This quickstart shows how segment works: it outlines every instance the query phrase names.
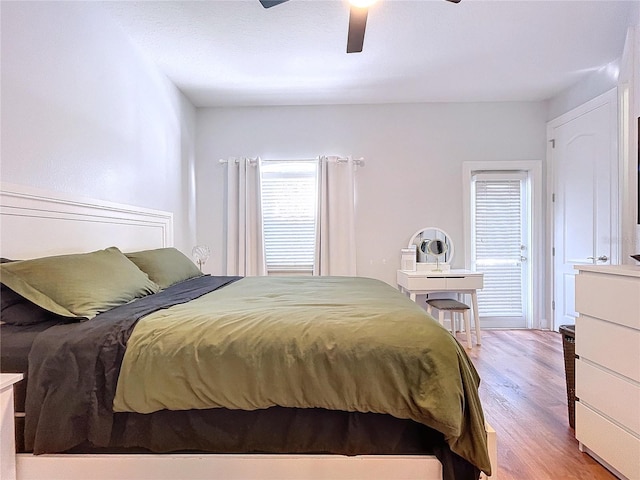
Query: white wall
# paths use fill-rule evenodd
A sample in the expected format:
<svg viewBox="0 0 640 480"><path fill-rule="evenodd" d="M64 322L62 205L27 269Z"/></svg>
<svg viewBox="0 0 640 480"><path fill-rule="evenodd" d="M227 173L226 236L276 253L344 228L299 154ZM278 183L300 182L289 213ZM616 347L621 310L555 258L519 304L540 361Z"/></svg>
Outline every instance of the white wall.
<svg viewBox="0 0 640 480"><path fill-rule="evenodd" d="M616 87L618 83L618 79L620 68L620 58L608 64L589 74L579 82L555 96L548 101L548 110L547 119L552 120L598 96Z"/></svg>
<svg viewBox="0 0 640 480"><path fill-rule="evenodd" d="M640 189L638 185L640 162L638 154L638 119L640 115L640 25L636 24L628 30L623 54L621 62L622 67L619 82L619 93L621 97L622 110L628 109L628 125L622 125L620 138L622 147L621 152L621 205L622 263L638 265L629 255L640 253L640 219L638 211L640 204ZM636 21L640 20L640 10ZM624 122L624 113L622 117Z"/></svg>
<svg viewBox="0 0 640 480"><path fill-rule="evenodd" d="M260 156L264 158L308 158L323 154L351 155L366 158L366 167L358 171L356 224L358 275L378 278L395 286L395 270L399 268L400 250L419 227L438 226L451 234L457 247L453 266L463 267L462 162L478 160L543 160L545 156L546 105L542 103L477 103L473 104L433 104L222 108L198 109L196 143L197 172L198 240L213 247L211 271L218 274L225 271L224 192L224 167L217 162L230 156Z"/></svg>
<svg viewBox="0 0 640 480"><path fill-rule="evenodd" d="M620 218L621 240L621 263L638 264L628 255L640 252L640 225L637 214L638 202L638 127L637 120L640 114L640 2L637 2L628 29L624 48L620 58L588 75L582 80L549 100L547 118L551 120L614 88L618 88L620 110L628 109L629 125L621 125L620 138L621 142L620 157ZM622 96L626 93L629 98L625 100ZM621 113L621 119L626 115ZM629 105L624 107L626 101Z"/></svg>
<svg viewBox="0 0 640 480"><path fill-rule="evenodd" d="M632 165L634 154L638 161L638 174L633 182L633 172L630 172L631 181L630 186L631 191L635 186L635 192L638 197L636 206L637 212L635 231L635 248L632 250L634 254L640 254L640 120L634 130L635 123L635 119L640 119L640 11L637 17L634 31L633 58L632 62L634 66L633 70L632 97L635 112L632 121L631 131L636 133L631 135L631 141L633 144L630 148L630 164Z"/></svg>
<svg viewBox="0 0 640 480"><path fill-rule="evenodd" d="M607 65L591 72L582 78L582 80L566 89L555 96L548 101L548 120L552 120L598 96L618 86L620 70L625 68L624 61L622 58L618 58ZM631 9L631 14L629 20L629 26L637 25L640 20L640 2L635 1ZM621 50L620 55L622 57L623 53Z"/></svg>
<svg viewBox="0 0 640 480"><path fill-rule="evenodd" d="M3 181L116 202L174 212L175 246L188 253L195 241L195 203L194 176L195 108L156 67L146 62L119 28L93 2L1 2L1 96L1 177Z"/></svg>

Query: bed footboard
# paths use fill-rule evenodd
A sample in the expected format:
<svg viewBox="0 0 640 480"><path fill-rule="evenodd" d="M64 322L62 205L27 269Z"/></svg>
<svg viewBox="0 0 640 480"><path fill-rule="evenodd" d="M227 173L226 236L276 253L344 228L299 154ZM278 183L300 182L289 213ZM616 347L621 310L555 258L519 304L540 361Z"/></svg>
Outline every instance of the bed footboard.
<svg viewBox="0 0 640 480"><path fill-rule="evenodd" d="M226 480L245 480L249 478L264 480L351 480L355 479L372 480L442 480L442 470L440 462L433 456L406 456L372 455L363 456L315 455L202 454L173 454L169 455L151 454L90 454L42 455L18 454L16 463L17 469L17 480L84 480L90 471L94 480L112 480L116 478L126 478L130 480L195 480L203 478ZM490 478L482 473L481 479L497 480L497 437L494 429L486 423L490 458L494 474Z"/></svg>

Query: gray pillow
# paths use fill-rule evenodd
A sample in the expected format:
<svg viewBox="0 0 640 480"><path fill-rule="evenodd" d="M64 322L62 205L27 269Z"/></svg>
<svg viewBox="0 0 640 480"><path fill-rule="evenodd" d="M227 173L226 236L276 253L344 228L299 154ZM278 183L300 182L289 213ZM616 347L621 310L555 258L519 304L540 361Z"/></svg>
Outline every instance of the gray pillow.
<svg viewBox="0 0 640 480"><path fill-rule="evenodd" d="M146 273L152 281L159 285L162 290L176 283L192 278L202 276L201 272L191 260L178 250L172 247L128 253L125 254L131 261L137 265L139 269Z"/></svg>
<svg viewBox="0 0 640 480"><path fill-rule="evenodd" d="M62 317L42 308L19 295L3 284L0 284L0 321L6 324L22 326L32 325L56 320L60 322L69 322L74 320L70 318Z"/></svg>
<svg viewBox="0 0 640 480"><path fill-rule="evenodd" d="M110 248L90 253L55 256L0 264L0 281L15 292L39 306L51 312L67 317L92 318L99 313L129 302L137 298L159 291L159 287L149 277L130 261L115 246Z"/></svg>

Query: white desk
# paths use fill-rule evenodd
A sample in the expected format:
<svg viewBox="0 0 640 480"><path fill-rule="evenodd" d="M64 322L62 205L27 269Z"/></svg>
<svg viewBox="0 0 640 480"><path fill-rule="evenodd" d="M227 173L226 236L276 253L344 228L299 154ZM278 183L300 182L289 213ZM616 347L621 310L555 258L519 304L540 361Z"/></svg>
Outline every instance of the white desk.
<svg viewBox="0 0 640 480"><path fill-rule="evenodd" d="M416 295L421 294L427 294L441 292L453 292L461 295L470 294L472 301L472 312L473 320L476 326L477 334L477 343L480 344L480 337L479 320L477 297L477 290L483 288L483 273L460 269L453 269L445 271L428 271L424 270L414 271L397 270L397 283L400 290L408 294L412 301L416 302Z"/></svg>
<svg viewBox="0 0 640 480"><path fill-rule="evenodd" d="M16 476L16 462L14 415L13 384L21 381L24 375L13 373L9 374L1 373L0 378L0 477L3 480L15 480Z"/></svg>

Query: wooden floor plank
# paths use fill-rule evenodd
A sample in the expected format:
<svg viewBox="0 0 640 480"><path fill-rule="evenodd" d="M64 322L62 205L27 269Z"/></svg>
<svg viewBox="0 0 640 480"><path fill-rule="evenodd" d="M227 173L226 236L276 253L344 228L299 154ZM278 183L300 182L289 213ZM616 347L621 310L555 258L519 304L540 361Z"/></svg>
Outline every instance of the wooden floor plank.
<svg viewBox="0 0 640 480"><path fill-rule="evenodd" d="M612 480L614 476L589 456L580 452L568 419L562 340L560 333L532 330L483 330L482 345L467 351L474 363L482 379L480 394L487 420L496 431L498 440L498 480L591 480ZM464 344L463 334L459 340Z"/></svg>

